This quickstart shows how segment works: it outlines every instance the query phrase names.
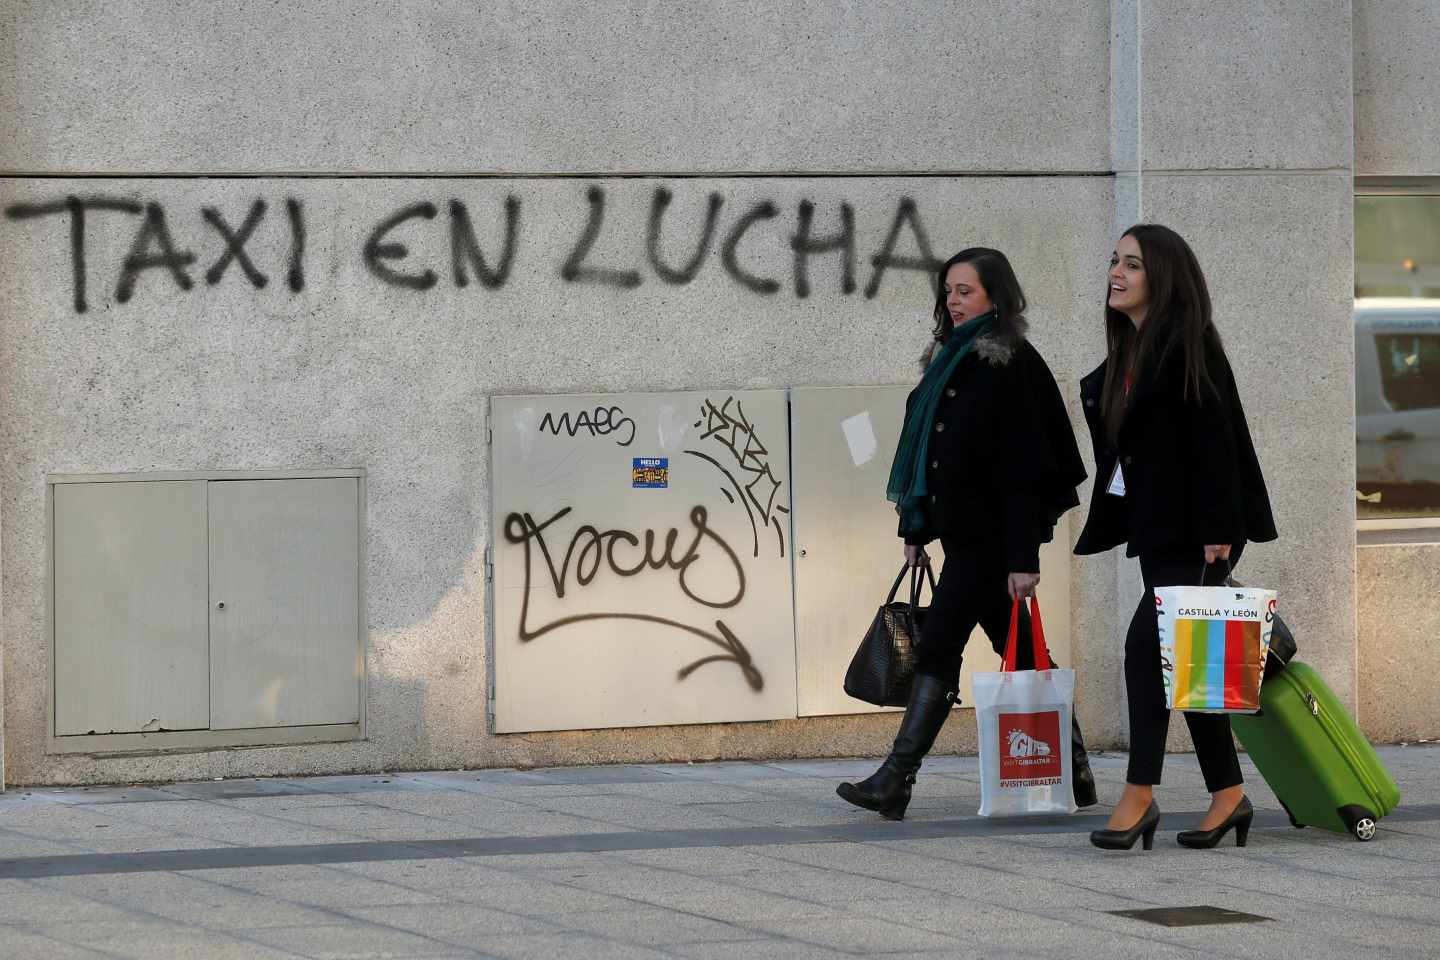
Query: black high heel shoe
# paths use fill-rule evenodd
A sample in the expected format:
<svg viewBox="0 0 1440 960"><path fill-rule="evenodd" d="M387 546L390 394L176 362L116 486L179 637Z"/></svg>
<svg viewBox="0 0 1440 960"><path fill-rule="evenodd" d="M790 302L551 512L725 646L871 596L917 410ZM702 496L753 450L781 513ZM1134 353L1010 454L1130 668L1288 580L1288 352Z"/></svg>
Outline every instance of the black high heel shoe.
<svg viewBox="0 0 1440 960"><path fill-rule="evenodd" d="M1215 847L1229 830L1234 827L1237 847L1245 847L1254 814L1253 807L1248 797L1242 797L1234 810L1220 825L1211 830L1199 830L1183 831L1177 834L1177 842L1182 846L1195 849L1207 849Z"/></svg>
<svg viewBox="0 0 1440 960"><path fill-rule="evenodd" d="M1127 830L1116 830L1104 829L1092 831L1090 835L1090 842L1096 847L1113 850L1128 850L1132 848L1137 838L1142 839L1142 849L1147 851L1153 848L1154 836L1157 829L1160 817L1158 806L1153 799L1137 823Z"/></svg>

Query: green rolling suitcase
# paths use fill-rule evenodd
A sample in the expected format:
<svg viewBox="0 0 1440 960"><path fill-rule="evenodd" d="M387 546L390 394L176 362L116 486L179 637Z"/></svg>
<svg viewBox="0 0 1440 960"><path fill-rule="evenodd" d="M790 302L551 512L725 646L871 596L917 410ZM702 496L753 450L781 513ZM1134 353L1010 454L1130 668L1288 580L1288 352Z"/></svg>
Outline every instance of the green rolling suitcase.
<svg viewBox="0 0 1440 960"><path fill-rule="evenodd" d="M1374 838L1377 821L1395 808L1401 798L1398 787L1350 715L1315 671L1303 662L1291 661L1284 669L1267 676L1261 687L1260 714L1232 716L1232 728L1268 784L1275 791L1295 827L1312 826L1350 834L1363 842Z"/></svg>

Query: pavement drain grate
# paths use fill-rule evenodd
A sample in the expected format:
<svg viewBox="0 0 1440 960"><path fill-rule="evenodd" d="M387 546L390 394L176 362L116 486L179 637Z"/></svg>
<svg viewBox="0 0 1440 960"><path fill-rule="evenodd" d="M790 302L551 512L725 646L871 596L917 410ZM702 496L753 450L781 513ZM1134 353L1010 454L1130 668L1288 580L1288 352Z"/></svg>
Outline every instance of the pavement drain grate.
<svg viewBox="0 0 1440 960"><path fill-rule="evenodd" d="M1210 906L1189 906L1111 911L1106 911L1113 915L1131 918L1167 927L1179 927L1224 924L1266 922L1274 919L1266 917Z"/></svg>

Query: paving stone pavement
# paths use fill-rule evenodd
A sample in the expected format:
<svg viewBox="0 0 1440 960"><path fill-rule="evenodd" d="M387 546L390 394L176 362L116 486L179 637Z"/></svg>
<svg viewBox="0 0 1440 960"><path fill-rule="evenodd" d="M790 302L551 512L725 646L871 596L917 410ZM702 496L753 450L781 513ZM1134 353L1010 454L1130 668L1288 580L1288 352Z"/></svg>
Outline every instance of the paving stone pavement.
<svg viewBox="0 0 1440 960"><path fill-rule="evenodd" d="M867 775L875 760L727 763L405 773L64 789L14 789L0 796L0 958L406 958L499 957L670 958L879 956L1010 958L1440 958L1440 746L1415 745L1381 749L1405 796L1370 844L1313 829L1295 830L1243 755L1249 791L1259 812L1247 847L1190 852L1174 844L1173 833L1196 821L1207 799L1193 756L1170 756L1159 798L1165 814L1154 851L1098 852L1085 839L1104 814L1002 822L978 818L979 774L975 758L935 757L925 763L906 822L891 824L834 797L834 783ZM1111 911L1202 905L1260 915L1264 922L1186 927L1155 926ZM1114 801L1123 785L1124 754L1094 756L1103 805Z"/></svg>

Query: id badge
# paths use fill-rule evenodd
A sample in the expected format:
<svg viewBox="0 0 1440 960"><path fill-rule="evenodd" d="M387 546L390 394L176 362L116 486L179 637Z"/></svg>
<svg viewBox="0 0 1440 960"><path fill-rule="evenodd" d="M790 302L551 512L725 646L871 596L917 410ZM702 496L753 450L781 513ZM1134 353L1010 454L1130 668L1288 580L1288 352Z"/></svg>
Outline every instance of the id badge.
<svg viewBox="0 0 1440 960"><path fill-rule="evenodd" d="M1125 483L1120 463L1117 461L1112 477L1107 488L1107 494L1119 497L1124 497L1126 493Z"/></svg>

